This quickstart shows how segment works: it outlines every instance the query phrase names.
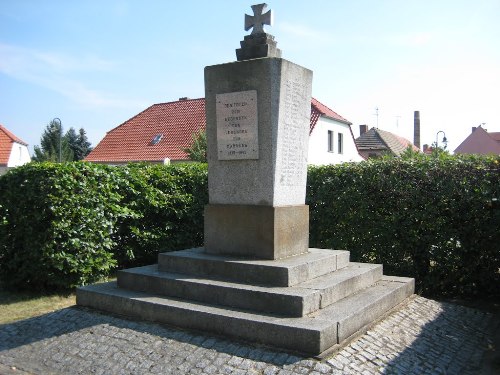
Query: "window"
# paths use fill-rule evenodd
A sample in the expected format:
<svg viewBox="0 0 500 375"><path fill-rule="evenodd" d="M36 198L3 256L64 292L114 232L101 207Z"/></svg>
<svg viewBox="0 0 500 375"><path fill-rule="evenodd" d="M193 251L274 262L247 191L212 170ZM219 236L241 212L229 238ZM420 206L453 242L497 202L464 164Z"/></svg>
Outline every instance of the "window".
<svg viewBox="0 0 500 375"><path fill-rule="evenodd" d="M151 144L154 145L155 145L159 143L163 137L163 134L158 134L152 139Z"/></svg>
<svg viewBox="0 0 500 375"><path fill-rule="evenodd" d="M338 133L338 152L339 154L343 154L343 135L342 133Z"/></svg>
<svg viewBox="0 0 500 375"><path fill-rule="evenodd" d="M334 132L332 130L328 130L328 152L334 152L333 148L334 142Z"/></svg>

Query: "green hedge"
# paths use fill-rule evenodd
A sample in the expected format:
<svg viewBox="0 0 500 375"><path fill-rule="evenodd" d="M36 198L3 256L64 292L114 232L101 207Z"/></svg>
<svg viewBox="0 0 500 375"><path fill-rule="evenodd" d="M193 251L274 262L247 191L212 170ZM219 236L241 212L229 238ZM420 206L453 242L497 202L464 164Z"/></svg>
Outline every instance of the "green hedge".
<svg viewBox="0 0 500 375"><path fill-rule="evenodd" d="M206 167L196 164L175 167L156 165L132 165L119 168L87 163L78 162L58 164L46 163L41 164L33 163L12 170L0 178L0 281L8 288L50 289L71 288L96 281L108 275L113 269L154 262L159 251L175 250L194 245L202 245L203 229L202 209L207 199L207 184Z"/></svg>
<svg viewBox="0 0 500 375"><path fill-rule="evenodd" d="M117 268L136 266L155 262L158 252L175 250L203 245L203 207L208 201L206 164L160 165L133 164L123 167L113 167L79 162L65 164L33 163L12 170L0 178L0 282L9 287L40 289L69 288L98 280ZM416 277L418 290L424 294L445 296L498 295L500 256L500 209L496 208L493 198L500 198L500 158L460 158L443 156L439 158L387 159L351 164L309 168L307 202L310 206L310 247L349 249L353 261L378 262L384 264L386 274Z"/></svg>
<svg viewBox="0 0 500 375"><path fill-rule="evenodd" d="M25 166L12 170L0 178L0 195L1 199L0 216L2 220L0 227L0 279L5 286L15 288L46 289L65 288L92 282L108 274L117 265L112 252L116 244L111 237L117 221L128 214L120 204L122 198L117 187L120 183L116 175L108 167L78 163L58 164L46 163L31 163Z"/></svg>
<svg viewBox="0 0 500 375"><path fill-rule="evenodd" d="M188 164L171 166L139 164L131 164L126 167L115 168L114 172L120 175L123 181L120 192L123 196L122 205L130 211L131 215L123 218L118 224L114 235L117 245L115 253L120 268L155 263L159 252L179 250L203 244L203 209L208 200L207 171L206 164Z"/></svg>
<svg viewBox="0 0 500 375"><path fill-rule="evenodd" d="M500 198L500 158L460 157L443 156L439 158L421 157L405 160L391 158L354 164L310 168L308 178L307 202L310 206L310 246L350 250L352 261L374 262L382 263L386 274L416 277L418 291L428 295L468 296L477 294L490 295L499 293L500 277L500 210L494 207L494 198Z"/></svg>

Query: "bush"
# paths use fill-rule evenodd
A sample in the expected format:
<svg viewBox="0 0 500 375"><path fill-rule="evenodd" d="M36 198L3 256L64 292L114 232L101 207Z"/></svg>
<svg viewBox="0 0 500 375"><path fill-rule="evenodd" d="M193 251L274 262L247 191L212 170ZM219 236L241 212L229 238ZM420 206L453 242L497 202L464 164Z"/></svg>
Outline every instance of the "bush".
<svg viewBox="0 0 500 375"><path fill-rule="evenodd" d="M121 204L133 214L123 218L117 227L115 238L118 245L115 252L120 268L156 263L158 252L178 250L203 245L203 207L208 201L207 172L206 165L194 163L182 165L166 166L160 165L134 164L121 168L117 168L116 173L120 174L127 183L121 187L120 192L124 197Z"/></svg>
<svg viewBox="0 0 500 375"><path fill-rule="evenodd" d="M105 166L82 163L66 163L62 164L44 163L31 163L12 170L0 178L0 195L2 199L0 210L0 279L7 288L20 288L36 290L70 288L95 281L108 274L116 265L112 252L115 245L112 235L117 220L128 215L120 205L121 197L116 188L120 183L117 179L118 175L111 172L111 168Z"/></svg>
<svg viewBox="0 0 500 375"><path fill-rule="evenodd" d="M0 179L0 194L2 201L0 209L0 279L7 288L50 289L71 288L96 281L106 276L117 267L137 266L155 262L158 253L201 245L203 240L203 207L208 201L206 165L198 164L169 166L157 165L132 165L117 168L88 163L42 164L33 163L14 169Z"/></svg>
<svg viewBox="0 0 500 375"><path fill-rule="evenodd" d="M500 259L500 211L491 207L492 199L500 197L499 157L453 157L444 155L439 158L417 157L404 160L392 158L353 164L309 168L307 201L310 206L311 225L310 242L313 247L337 248L351 250L351 260L382 263L387 274L416 277L418 291L427 295L456 296L487 295L498 294Z"/></svg>
<svg viewBox="0 0 500 375"><path fill-rule="evenodd" d="M307 202L310 206L310 246L349 250L353 261L383 263L386 274L416 277L418 292L433 296L451 296L498 295L500 260L500 211L494 198L500 198L500 157L454 157L442 155L438 158L413 156L407 160L391 159L309 168ZM156 262L157 253L199 246L203 244L203 206L208 203L207 164L163 165L132 164L124 167L113 167L79 162L66 164L34 163L12 170L0 177L0 280L5 286L38 289L70 288L96 281L118 267L130 267Z"/></svg>

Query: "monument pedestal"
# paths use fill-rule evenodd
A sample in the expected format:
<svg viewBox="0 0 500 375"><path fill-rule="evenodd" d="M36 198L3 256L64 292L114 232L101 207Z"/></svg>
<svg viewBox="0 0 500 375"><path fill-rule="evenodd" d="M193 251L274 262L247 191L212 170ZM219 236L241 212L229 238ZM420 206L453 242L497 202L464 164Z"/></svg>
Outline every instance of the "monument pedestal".
<svg viewBox="0 0 500 375"><path fill-rule="evenodd" d="M232 255L272 260L284 258L308 252L309 216L308 205L269 207L271 206L243 205L206 205L205 210L204 234L205 242L205 249L207 253Z"/></svg>

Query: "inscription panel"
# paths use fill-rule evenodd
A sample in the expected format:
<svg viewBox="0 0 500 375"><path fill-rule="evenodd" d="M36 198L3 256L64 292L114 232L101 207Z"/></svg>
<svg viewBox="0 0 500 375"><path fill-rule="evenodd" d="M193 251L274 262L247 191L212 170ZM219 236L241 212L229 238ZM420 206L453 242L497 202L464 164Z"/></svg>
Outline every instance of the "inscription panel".
<svg viewBox="0 0 500 375"><path fill-rule="evenodd" d="M216 94L216 111L217 133L218 160L232 160L255 159L259 159L258 130L257 90L250 90L248 91L235 92L220 94Z"/></svg>
<svg viewBox="0 0 500 375"><path fill-rule="evenodd" d="M306 168L308 132L308 128L305 128L303 108L304 101L307 101L307 88L301 80L288 79L284 83L282 94L284 100L282 104L284 109L283 114L284 114L282 131L281 156L281 165L279 182L283 186L299 186L303 184Z"/></svg>

